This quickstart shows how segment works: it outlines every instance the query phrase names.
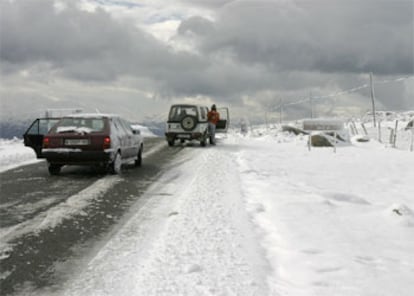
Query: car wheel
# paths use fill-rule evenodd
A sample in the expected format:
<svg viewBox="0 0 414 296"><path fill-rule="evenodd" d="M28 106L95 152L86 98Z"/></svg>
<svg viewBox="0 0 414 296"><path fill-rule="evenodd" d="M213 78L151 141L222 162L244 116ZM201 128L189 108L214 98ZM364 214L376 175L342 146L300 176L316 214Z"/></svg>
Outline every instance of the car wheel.
<svg viewBox="0 0 414 296"><path fill-rule="evenodd" d="M107 166L105 164L99 163L101 164L95 164L93 167L94 170L99 174L105 174L107 171Z"/></svg>
<svg viewBox="0 0 414 296"><path fill-rule="evenodd" d="M181 127L186 131L191 131L196 127L197 123L197 118L194 116L187 115L189 116L185 116L181 121Z"/></svg>
<svg viewBox="0 0 414 296"><path fill-rule="evenodd" d="M170 147L174 146L175 140L168 140L168 144Z"/></svg>
<svg viewBox="0 0 414 296"><path fill-rule="evenodd" d="M61 169L62 166L60 165L50 163L48 166L48 170L51 176L52 175L58 175L60 173Z"/></svg>
<svg viewBox="0 0 414 296"><path fill-rule="evenodd" d="M115 156L113 161L110 163L109 168L109 172L112 174L119 174L121 173L121 169L122 163L121 155L118 151Z"/></svg>
<svg viewBox="0 0 414 296"><path fill-rule="evenodd" d="M135 161L135 166L141 166L142 164L142 155L143 147L142 144L138 152L137 159Z"/></svg>

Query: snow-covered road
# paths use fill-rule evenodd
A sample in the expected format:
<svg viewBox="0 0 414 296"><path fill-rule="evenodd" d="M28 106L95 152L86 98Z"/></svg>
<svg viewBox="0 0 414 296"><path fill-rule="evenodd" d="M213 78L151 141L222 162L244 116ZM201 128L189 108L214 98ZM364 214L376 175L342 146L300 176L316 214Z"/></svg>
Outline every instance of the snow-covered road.
<svg viewBox="0 0 414 296"><path fill-rule="evenodd" d="M247 214L243 202L237 164L233 152L239 148L227 140L219 146L206 148L194 147L180 159L182 164L165 174L147 193L152 196L144 207L140 206L140 209L88 265L87 269L66 287L66 295L223 295L267 295L266 275L269 269L262 250Z"/></svg>

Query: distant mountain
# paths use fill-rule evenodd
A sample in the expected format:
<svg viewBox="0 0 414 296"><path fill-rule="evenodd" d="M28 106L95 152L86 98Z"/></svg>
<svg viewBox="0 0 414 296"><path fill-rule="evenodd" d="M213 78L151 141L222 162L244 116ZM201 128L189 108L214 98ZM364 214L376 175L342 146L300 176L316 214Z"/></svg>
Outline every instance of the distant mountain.
<svg viewBox="0 0 414 296"><path fill-rule="evenodd" d="M165 130L165 122L153 121L145 121L141 123L140 124L147 127L150 131L156 135L161 137L164 136Z"/></svg>
<svg viewBox="0 0 414 296"><path fill-rule="evenodd" d="M15 120L17 121L1 121L0 124L0 138L9 139L11 139L15 137L18 138L22 138L24 133L32 122L31 120L27 120L19 121Z"/></svg>

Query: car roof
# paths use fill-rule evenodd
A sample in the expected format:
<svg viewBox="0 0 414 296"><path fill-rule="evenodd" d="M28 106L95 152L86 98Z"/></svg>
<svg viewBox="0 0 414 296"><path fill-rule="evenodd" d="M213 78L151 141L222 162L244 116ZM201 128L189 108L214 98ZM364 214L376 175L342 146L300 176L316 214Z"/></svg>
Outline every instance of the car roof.
<svg viewBox="0 0 414 296"><path fill-rule="evenodd" d="M120 117L119 115L115 114L96 113L95 113L79 113L75 114L72 114L64 116L62 117L65 118L109 118Z"/></svg>

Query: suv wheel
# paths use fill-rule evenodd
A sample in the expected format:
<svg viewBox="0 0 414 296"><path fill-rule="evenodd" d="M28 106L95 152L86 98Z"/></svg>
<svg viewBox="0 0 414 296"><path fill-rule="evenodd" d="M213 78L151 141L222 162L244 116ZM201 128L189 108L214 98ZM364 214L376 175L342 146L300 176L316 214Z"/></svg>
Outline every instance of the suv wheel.
<svg viewBox="0 0 414 296"><path fill-rule="evenodd" d="M207 142L207 133L204 133L204 134L201 139L200 141L200 145L203 147L205 147Z"/></svg>
<svg viewBox="0 0 414 296"><path fill-rule="evenodd" d="M188 115L189 116L185 116L181 121L181 127L186 131L191 131L196 127L197 123L198 122L196 117Z"/></svg>

